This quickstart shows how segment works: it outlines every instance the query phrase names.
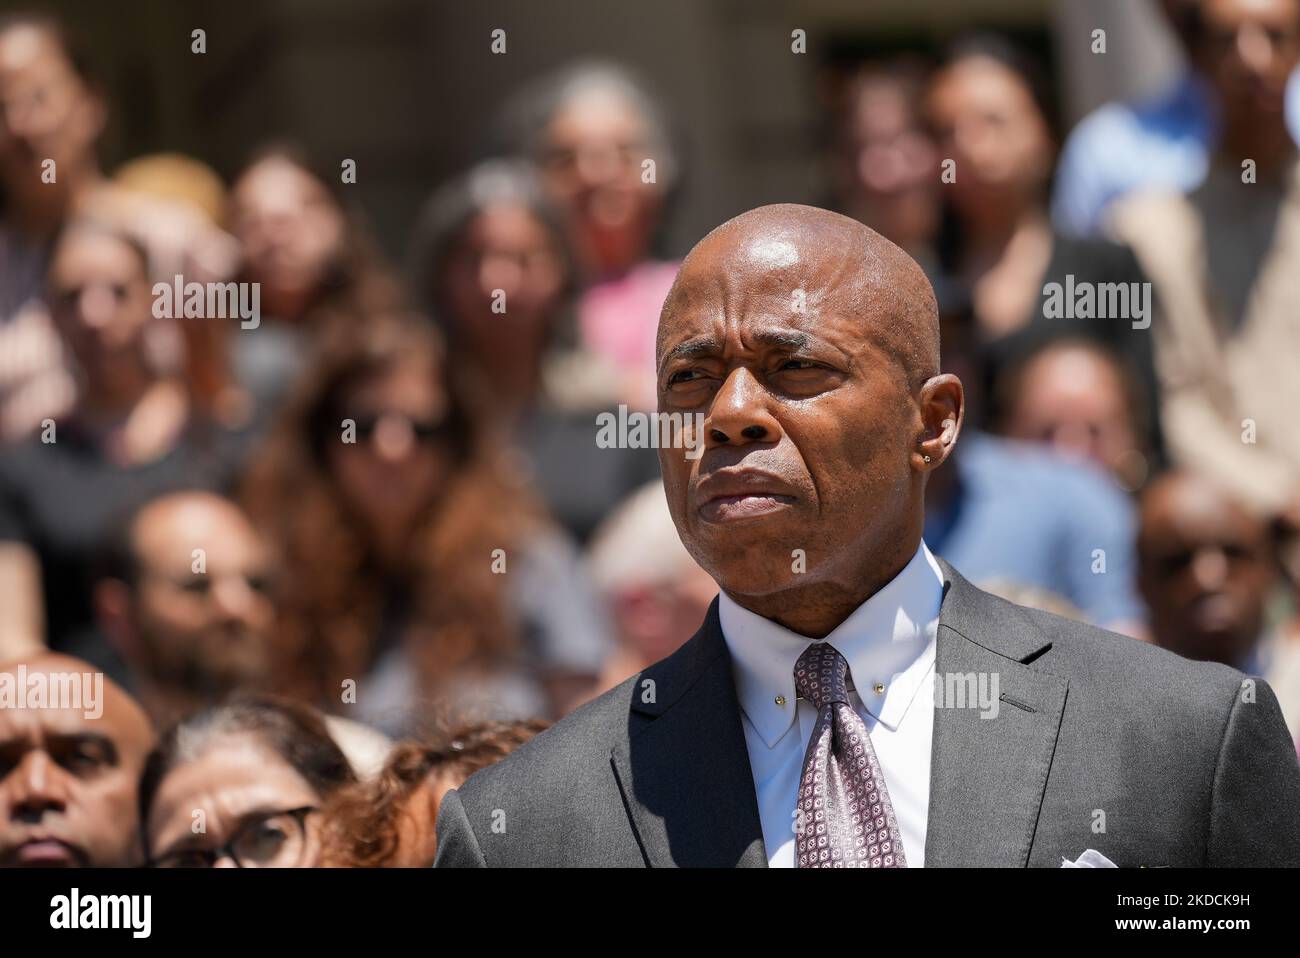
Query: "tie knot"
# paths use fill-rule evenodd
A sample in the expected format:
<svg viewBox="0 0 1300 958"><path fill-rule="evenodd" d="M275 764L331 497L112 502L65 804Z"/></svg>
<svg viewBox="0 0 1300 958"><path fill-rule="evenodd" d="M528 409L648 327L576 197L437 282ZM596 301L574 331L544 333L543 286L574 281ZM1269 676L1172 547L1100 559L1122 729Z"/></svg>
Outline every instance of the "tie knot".
<svg viewBox="0 0 1300 958"><path fill-rule="evenodd" d="M796 688L799 694L819 711L828 704L836 702L848 703L847 681L848 662L832 645L825 643L813 643L806 648L797 660L794 672Z"/></svg>

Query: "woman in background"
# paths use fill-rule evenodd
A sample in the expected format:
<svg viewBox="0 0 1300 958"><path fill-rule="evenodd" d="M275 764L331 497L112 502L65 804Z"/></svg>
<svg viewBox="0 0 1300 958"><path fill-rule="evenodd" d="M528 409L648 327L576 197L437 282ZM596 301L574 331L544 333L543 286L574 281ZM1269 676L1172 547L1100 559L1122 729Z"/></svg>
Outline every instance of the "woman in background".
<svg viewBox="0 0 1300 958"><path fill-rule="evenodd" d="M444 331L450 361L475 389L490 424L517 457L516 469L529 476L552 514L576 538L584 541L598 522L632 489L658 474L658 459L653 449L601 449L593 441L597 413L616 406L620 390L618 373L609 363L578 345L571 312L576 285L575 264L562 215L547 198L532 166L522 161L491 160L479 164L438 190L425 206L411 248L415 294Z"/></svg>
<svg viewBox="0 0 1300 958"><path fill-rule="evenodd" d="M279 545L288 578L282 610L279 688L399 736L419 726L431 703L483 718L562 714L587 692L605 657L608 633L603 613L580 572L575 548L546 516L527 484L511 471L458 381L450 378L440 339L425 320L388 314L334 329L251 471L243 491L246 508Z"/></svg>
<svg viewBox="0 0 1300 958"><path fill-rule="evenodd" d="M947 213L939 247L945 282L939 284L954 301L945 307L948 312L970 312L985 363L983 394L991 399L999 394L995 386L1006 364L1045 342L1067 335L1097 340L1131 359L1138 374L1157 455L1161 446L1156 399L1156 382L1150 330L1132 326L1138 320L1132 296L1126 296L1128 314L1103 318L1048 315L1045 286L1059 283L1063 290L1091 287L1101 301L1101 284L1120 284L1126 293L1141 289L1145 278L1129 248L1100 240L1076 239L1056 234L1050 223L1047 202L1056 151L1049 105L1039 97L1046 84L1036 79L1033 66L1019 51L997 36L979 36L957 43L932 78L924 107L949 179L942 180ZM989 419L997 419L1001 410L986 410Z"/></svg>
<svg viewBox="0 0 1300 958"><path fill-rule="evenodd" d="M436 824L442 798L476 772L498 762L549 726L537 718L507 723L486 723L468 726L439 737L435 744L406 743L396 747L376 779L341 790L326 808L323 864L328 867L430 867L437 851Z"/></svg>
<svg viewBox="0 0 1300 958"><path fill-rule="evenodd" d="M316 170L300 149L279 143L257 151L234 180L229 199L229 228L241 248L239 281L258 284L261 316L256 328L241 329L232 338L232 363L237 379L263 407L281 399L310 354L310 348L332 323L354 321L357 316L400 307L400 287L357 213L346 207L332 185L336 180Z"/></svg>
<svg viewBox="0 0 1300 958"><path fill-rule="evenodd" d="M155 867L315 867L320 862L321 806L337 790L356 781L355 773L318 714L298 704L250 697L206 710L171 726L147 761L140 785L141 818L147 863Z"/></svg>
<svg viewBox="0 0 1300 958"><path fill-rule="evenodd" d="M654 353L659 313L680 264L657 257L655 249L667 210L680 185L682 163L666 112L641 80L630 71L613 63L577 62L543 78L514 99L503 112L502 137L505 150L536 162L548 194L563 212L577 256L582 291L577 313L581 343L621 371L623 400L635 408L656 408Z"/></svg>

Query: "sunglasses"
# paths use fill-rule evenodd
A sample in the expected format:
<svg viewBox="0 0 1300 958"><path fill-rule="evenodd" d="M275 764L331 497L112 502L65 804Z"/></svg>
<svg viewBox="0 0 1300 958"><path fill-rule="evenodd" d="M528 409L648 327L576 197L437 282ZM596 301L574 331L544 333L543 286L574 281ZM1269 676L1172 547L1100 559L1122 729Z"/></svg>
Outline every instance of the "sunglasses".
<svg viewBox="0 0 1300 958"><path fill-rule="evenodd" d="M376 415L360 416L355 419L355 433L358 439L369 442L378 429L380 422L386 419L403 421L418 443L429 445L441 442L451 435L451 427L447 419L419 419L396 414Z"/></svg>

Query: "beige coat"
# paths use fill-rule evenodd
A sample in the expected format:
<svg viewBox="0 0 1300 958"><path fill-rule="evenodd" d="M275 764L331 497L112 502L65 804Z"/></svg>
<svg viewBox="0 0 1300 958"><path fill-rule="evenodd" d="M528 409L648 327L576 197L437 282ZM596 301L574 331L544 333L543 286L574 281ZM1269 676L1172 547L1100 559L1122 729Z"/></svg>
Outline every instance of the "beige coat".
<svg viewBox="0 0 1300 958"><path fill-rule="evenodd" d="M1263 514L1272 514L1300 497L1300 324L1300 165L1293 170L1270 250L1251 290L1242 324L1233 332L1227 318L1219 315L1208 286L1205 229L1200 212L1182 195L1147 194L1116 204L1111 226L1117 237L1131 245L1152 282L1159 306L1152 324L1157 369L1162 386L1162 420L1172 461L1218 479Z"/></svg>

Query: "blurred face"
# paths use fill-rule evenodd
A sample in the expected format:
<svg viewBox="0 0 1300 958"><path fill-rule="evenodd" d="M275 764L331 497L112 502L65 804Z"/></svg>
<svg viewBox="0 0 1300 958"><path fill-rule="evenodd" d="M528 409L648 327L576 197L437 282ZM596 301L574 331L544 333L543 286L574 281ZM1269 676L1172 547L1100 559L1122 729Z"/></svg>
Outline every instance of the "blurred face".
<svg viewBox="0 0 1300 958"><path fill-rule="evenodd" d="M334 443L330 453L333 475L349 507L383 539L407 528L433 500L445 479L450 463L443 428L448 405L432 358L413 357L393 367L384 375L362 384L344 399L343 407L356 424L356 443Z"/></svg>
<svg viewBox="0 0 1300 958"><path fill-rule="evenodd" d="M1115 367L1091 350L1067 348L1043 351L1027 364L1022 374L1020 389L1008 414L1007 434L1015 438L1047 443L1066 456L1091 460L1107 470L1123 469L1126 463L1137 451L1121 378Z"/></svg>
<svg viewBox="0 0 1300 958"><path fill-rule="evenodd" d="M1030 92L1015 72L989 58L975 57L958 62L939 73L933 81L926 106L941 157L956 160L956 182L943 186L959 210L966 215L995 215L1007 204L1017 207L1039 196L1051 172L1052 146L1048 127Z"/></svg>
<svg viewBox="0 0 1300 958"><path fill-rule="evenodd" d="M59 330L85 374L94 382L112 382L120 365L126 364L140 352L147 327L153 322L151 289L143 261L131 246L115 236L86 229L74 229L57 245L48 279L48 294L52 314Z"/></svg>
<svg viewBox="0 0 1300 958"><path fill-rule="evenodd" d="M563 265L550 232L526 208L515 206L494 206L471 219L450 255L443 274L444 295L438 298L447 302L458 332L475 354L488 360L498 352L518 349L534 351L544 342L552 322L564 282ZM493 312L493 305L503 293L504 312Z"/></svg>
<svg viewBox="0 0 1300 958"><path fill-rule="evenodd" d="M1266 531L1262 525L1212 485L1180 476L1158 482L1143 498L1139 539L1140 588L1151 610L1153 634L1157 643L1189 658L1240 665L1262 632L1267 595L1275 580Z"/></svg>
<svg viewBox="0 0 1300 958"><path fill-rule="evenodd" d="M86 709L0 709L0 867L129 866L139 862L137 781L153 737L142 711L119 690L106 681L103 686L104 708L99 718L86 718ZM91 671L87 664L59 658L52 665L28 662L28 674ZM4 670L16 674L13 666Z"/></svg>
<svg viewBox="0 0 1300 958"><path fill-rule="evenodd" d="M598 275L616 273L632 266L644 256L658 219L662 196L659 186L642 182L642 161L653 158L646 120L622 97L611 92L591 91L574 97L553 116L546 130L542 168L546 186L570 218L579 252L589 271Z"/></svg>
<svg viewBox="0 0 1300 958"><path fill-rule="evenodd" d="M673 581L623 589L613 596L612 605L621 641L647 662L657 661L673 653L699 626L718 591L717 584L701 569L692 563Z"/></svg>
<svg viewBox="0 0 1300 958"><path fill-rule="evenodd" d="M873 324L882 321L872 303L851 307L835 294L860 268L841 251L852 239L811 228L756 224L706 238L687 258L661 318L659 354L659 412L705 415L702 456L687 460L682 449L659 450L669 509L684 544L695 559L728 593L759 596L807 585L846 587L861 580L866 565L883 562L881 544L903 541L914 521L918 486L909 458L924 427L900 363L872 335ZM792 558L795 548L806 552L806 572L796 572ZM802 309L796 308L795 290L803 291Z"/></svg>
<svg viewBox="0 0 1300 958"><path fill-rule="evenodd" d="M915 108L900 85L883 81L867 84L859 91L850 117L843 173L848 205L855 216L905 249L928 240L938 221L938 202L935 148L927 133L916 123Z"/></svg>
<svg viewBox="0 0 1300 958"><path fill-rule="evenodd" d="M256 164L239 179L232 190L232 231L241 245L249 280L262 283L263 303L292 319L314 294L342 252L345 228L344 216L324 186L312 176L287 159L273 157Z"/></svg>
<svg viewBox="0 0 1300 958"><path fill-rule="evenodd" d="M314 867L319 859L319 795L299 773L250 732L216 738L195 760L179 765L165 776L155 797L146 826L151 859L164 867Z"/></svg>
<svg viewBox="0 0 1300 958"><path fill-rule="evenodd" d="M141 512L133 532L138 571L133 621L152 667L163 679L176 679L187 685L210 686L215 693L261 677L268 664L274 608L271 590L273 568L265 545L240 509L214 496L193 494L166 498ZM194 549L203 549L204 572L194 572Z"/></svg>
<svg viewBox="0 0 1300 958"><path fill-rule="evenodd" d="M1223 100L1226 114L1272 115L1281 122L1287 81L1300 59L1300 4L1295 0L1202 0L1203 35L1197 44L1197 60Z"/></svg>
<svg viewBox="0 0 1300 958"><path fill-rule="evenodd" d="M46 158L55 160L59 182L94 165L93 146L104 125L103 105L79 78L53 35L38 26L18 26L0 34L0 175L14 192L26 194L55 188L40 181L41 164Z"/></svg>

